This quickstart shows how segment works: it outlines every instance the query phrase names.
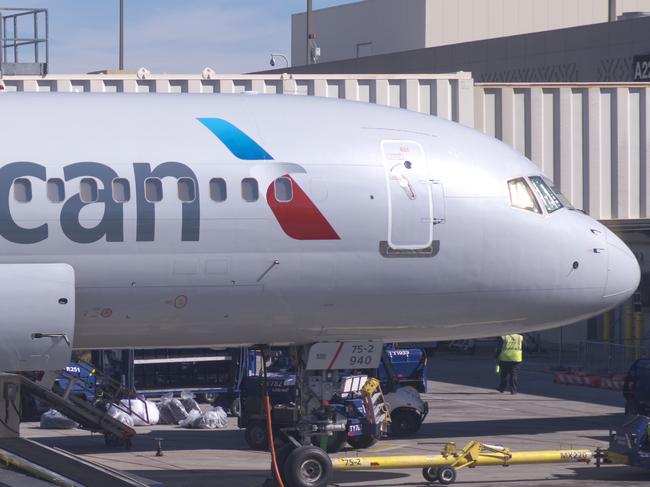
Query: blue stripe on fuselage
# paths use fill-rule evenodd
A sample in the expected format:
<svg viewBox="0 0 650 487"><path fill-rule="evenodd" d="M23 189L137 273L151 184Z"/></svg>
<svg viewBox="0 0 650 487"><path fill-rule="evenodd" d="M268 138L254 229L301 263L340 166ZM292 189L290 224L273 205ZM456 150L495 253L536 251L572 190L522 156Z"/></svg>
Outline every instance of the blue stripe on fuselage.
<svg viewBox="0 0 650 487"><path fill-rule="evenodd" d="M198 118L197 120L210 130L213 134L217 136L220 140L237 158L245 160L273 160L273 157L269 154L250 137L228 121L217 118Z"/></svg>

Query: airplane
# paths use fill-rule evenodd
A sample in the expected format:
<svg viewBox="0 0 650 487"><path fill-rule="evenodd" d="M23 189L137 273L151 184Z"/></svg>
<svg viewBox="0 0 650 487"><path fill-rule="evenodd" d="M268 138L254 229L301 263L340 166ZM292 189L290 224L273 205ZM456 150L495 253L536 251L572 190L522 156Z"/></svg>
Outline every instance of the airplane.
<svg viewBox="0 0 650 487"><path fill-rule="evenodd" d="M0 105L5 122L0 132L0 332L0 370L60 369L69 359L70 347L78 349L306 344L341 340L416 341L465 339L555 328L597 315L629 298L639 284L640 272L636 257L612 231L572 206L534 163L496 139L437 117L371 104L289 95L234 94L228 95L5 93L0 94Z"/></svg>

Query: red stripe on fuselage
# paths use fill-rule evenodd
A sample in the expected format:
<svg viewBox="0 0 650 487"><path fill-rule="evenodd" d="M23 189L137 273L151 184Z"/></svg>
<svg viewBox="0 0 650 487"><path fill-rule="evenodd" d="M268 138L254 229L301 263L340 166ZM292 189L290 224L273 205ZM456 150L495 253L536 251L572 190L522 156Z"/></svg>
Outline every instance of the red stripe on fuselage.
<svg viewBox="0 0 650 487"><path fill-rule="evenodd" d="M278 222L285 233L292 238L300 240L340 240L339 236L320 211L298 184L290 176L284 175L291 180L292 188L292 199L287 202L277 201L275 194L274 182L270 184L267 190L267 201Z"/></svg>

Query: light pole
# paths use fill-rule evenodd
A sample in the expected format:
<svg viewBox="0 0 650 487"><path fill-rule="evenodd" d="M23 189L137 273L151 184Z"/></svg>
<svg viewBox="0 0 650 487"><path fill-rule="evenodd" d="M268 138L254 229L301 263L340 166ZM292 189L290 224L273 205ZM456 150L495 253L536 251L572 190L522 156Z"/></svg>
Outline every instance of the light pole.
<svg viewBox="0 0 650 487"><path fill-rule="evenodd" d="M120 71L124 70L124 0L120 0L119 23L119 69Z"/></svg>
<svg viewBox="0 0 650 487"><path fill-rule="evenodd" d="M272 53L270 56L270 64L273 68L276 64L275 58L279 58L284 60L287 68L289 65L288 60L286 56L282 54L278 54Z"/></svg>
<svg viewBox="0 0 650 487"><path fill-rule="evenodd" d="M306 14L307 20L307 24L306 28L307 32L306 47L307 47L306 52L306 59L307 65L312 64L311 43L312 37L312 11L313 9L312 0L307 0L307 10Z"/></svg>

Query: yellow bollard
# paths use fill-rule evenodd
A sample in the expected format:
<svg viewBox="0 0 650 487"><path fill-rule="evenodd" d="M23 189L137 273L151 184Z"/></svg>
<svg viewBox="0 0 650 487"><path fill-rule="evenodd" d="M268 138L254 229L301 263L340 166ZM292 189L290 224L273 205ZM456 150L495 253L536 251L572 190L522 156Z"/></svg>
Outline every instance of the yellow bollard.
<svg viewBox="0 0 650 487"><path fill-rule="evenodd" d="M602 333L603 341L608 343L611 339L611 313L608 311L603 314L603 326Z"/></svg>
<svg viewBox="0 0 650 487"><path fill-rule="evenodd" d="M624 343L627 347L631 347L633 344L633 306L632 302L625 303L625 318L624 339Z"/></svg>
<svg viewBox="0 0 650 487"><path fill-rule="evenodd" d="M635 358L637 359L641 357L642 346L642 342L644 334L644 321L643 312L637 311L635 314Z"/></svg>

